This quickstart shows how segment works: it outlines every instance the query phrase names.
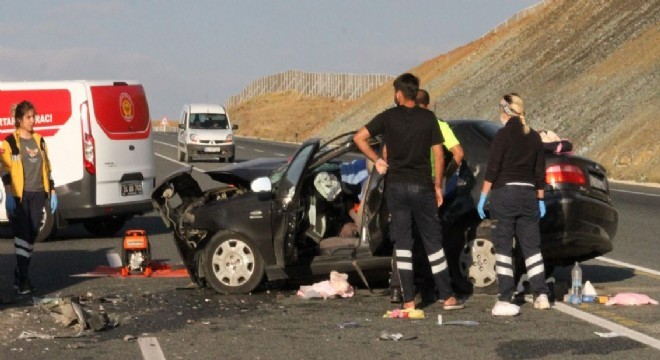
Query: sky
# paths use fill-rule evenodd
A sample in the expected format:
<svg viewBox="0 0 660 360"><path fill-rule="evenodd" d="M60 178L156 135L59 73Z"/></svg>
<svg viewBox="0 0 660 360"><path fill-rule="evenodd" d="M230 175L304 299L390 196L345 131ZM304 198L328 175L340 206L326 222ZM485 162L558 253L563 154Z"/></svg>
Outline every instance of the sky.
<svg viewBox="0 0 660 360"><path fill-rule="evenodd" d="M0 81L97 80L136 80L144 84L152 119L178 119L183 104L206 102L222 104L258 78L293 69L312 72L398 75L426 61L480 37L519 11L536 4L539 0L417 0L413 1L369 0L215 0L106 0L90 1L58 0L0 1Z"/></svg>

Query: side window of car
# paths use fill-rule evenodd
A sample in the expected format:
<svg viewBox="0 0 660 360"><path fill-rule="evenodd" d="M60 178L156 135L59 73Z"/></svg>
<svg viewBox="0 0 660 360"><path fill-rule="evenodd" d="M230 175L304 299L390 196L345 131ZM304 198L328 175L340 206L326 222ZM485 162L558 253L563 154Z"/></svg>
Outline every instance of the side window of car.
<svg viewBox="0 0 660 360"><path fill-rule="evenodd" d="M305 146L299 150L289 165L278 191L281 197L282 195L290 201L295 192L295 189L301 177L307 163L314 151L316 144L312 143Z"/></svg>

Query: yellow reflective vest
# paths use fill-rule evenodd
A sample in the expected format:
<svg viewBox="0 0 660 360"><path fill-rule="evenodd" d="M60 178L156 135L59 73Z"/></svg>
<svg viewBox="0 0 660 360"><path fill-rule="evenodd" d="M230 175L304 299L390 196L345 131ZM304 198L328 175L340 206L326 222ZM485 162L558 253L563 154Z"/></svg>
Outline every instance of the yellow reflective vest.
<svg viewBox="0 0 660 360"><path fill-rule="evenodd" d="M20 154L20 137L18 131L8 135L2 142L0 149L0 156L3 166L2 179L5 186L11 186L12 193L15 197L22 198L24 187L24 172ZM39 144L41 150L40 152L42 159L42 176L45 192L50 196L51 190L54 189L54 183L52 179L50 161L49 163L47 148L43 137L37 133L33 133L33 137L36 143Z"/></svg>

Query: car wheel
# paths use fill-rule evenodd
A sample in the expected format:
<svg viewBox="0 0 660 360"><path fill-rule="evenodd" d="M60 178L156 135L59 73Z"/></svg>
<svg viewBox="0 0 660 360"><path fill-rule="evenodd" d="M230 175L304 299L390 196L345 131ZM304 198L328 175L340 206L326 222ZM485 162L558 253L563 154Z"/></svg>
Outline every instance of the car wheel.
<svg viewBox="0 0 660 360"><path fill-rule="evenodd" d="M494 245L492 241L490 226L490 221L482 221L476 230L476 234L474 239L468 239L466 246L462 250L459 260L461 275L472 284L475 292L491 294L497 293L496 254Z"/></svg>
<svg viewBox="0 0 660 360"><path fill-rule="evenodd" d="M183 162L184 160L184 154L181 150L177 148L177 157L179 162Z"/></svg>
<svg viewBox="0 0 660 360"><path fill-rule="evenodd" d="M99 237L108 237L112 236L118 232L124 225L127 219L123 217L104 217L102 218L97 218L86 220L83 224L84 228L93 235Z"/></svg>
<svg viewBox="0 0 660 360"><path fill-rule="evenodd" d="M232 163L235 161L235 156L232 156L226 159L228 160L225 162Z"/></svg>
<svg viewBox="0 0 660 360"><path fill-rule="evenodd" d="M42 219L40 223L39 231L35 239L35 242L45 242L49 240L52 235L54 235L56 229L55 222L55 214L52 214L48 198L43 209Z"/></svg>
<svg viewBox="0 0 660 360"><path fill-rule="evenodd" d="M216 292L225 294L248 293L255 289L260 283L264 275L264 261L259 251L251 240L237 233L223 232L214 236L207 246L204 263L206 280Z"/></svg>

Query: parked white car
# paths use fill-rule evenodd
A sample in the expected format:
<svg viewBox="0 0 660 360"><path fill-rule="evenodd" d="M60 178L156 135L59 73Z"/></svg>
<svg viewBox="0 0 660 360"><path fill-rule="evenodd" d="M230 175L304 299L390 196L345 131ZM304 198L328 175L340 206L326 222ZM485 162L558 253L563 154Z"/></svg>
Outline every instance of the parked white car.
<svg viewBox="0 0 660 360"><path fill-rule="evenodd" d="M216 158L223 159L227 162L234 162L235 158L235 145L233 139L233 130L238 129L238 125L232 125L224 107L220 105L212 104L186 104L183 108L178 127L178 131L177 152L179 161L191 162L193 158L216 159Z"/></svg>

